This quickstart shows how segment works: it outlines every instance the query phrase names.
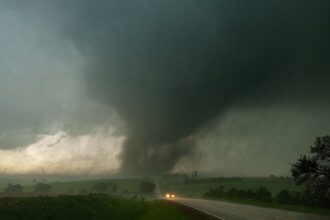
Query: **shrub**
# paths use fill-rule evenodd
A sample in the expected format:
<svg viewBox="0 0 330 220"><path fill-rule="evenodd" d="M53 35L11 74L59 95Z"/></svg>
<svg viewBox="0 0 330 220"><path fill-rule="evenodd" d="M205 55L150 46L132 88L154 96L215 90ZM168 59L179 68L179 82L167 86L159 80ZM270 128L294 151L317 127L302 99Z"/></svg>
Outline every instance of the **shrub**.
<svg viewBox="0 0 330 220"><path fill-rule="evenodd" d="M220 186L216 189L211 189L207 192L206 193L204 196L204 197L213 198L220 198L224 197L224 187L222 186Z"/></svg>
<svg viewBox="0 0 330 220"><path fill-rule="evenodd" d="M258 200L268 202L274 201L273 200L271 192L266 189L266 187L262 186L261 186L256 190L256 194L255 199Z"/></svg>
<svg viewBox="0 0 330 220"><path fill-rule="evenodd" d="M237 194L238 190L234 187L230 188L226 193L226 197L231 198L237 198L238 192Z"/></svg>
<svg viewBox="0 0 330 220"><path fill-rule="evenodd" d="M291 203L291 199L292 201L290 193L288 190L282 190L276 195L275 200L276 202L282 204L287 204Z"/></svg>

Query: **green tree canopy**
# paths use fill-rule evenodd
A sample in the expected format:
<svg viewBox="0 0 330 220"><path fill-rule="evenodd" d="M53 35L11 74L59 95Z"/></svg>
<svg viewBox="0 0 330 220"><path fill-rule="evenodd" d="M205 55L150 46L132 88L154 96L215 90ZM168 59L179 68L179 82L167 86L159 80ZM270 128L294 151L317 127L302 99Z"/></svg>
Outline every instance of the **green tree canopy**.
<svg viewBox="0 0 330 220"><path fill-rule="evenodd" d="M302 155L298 160L298 161L293 164L291 168L291 173L295 180L298 185L304 185L309 192L319 203L323 203L330 200L330 135L320 137L316 137L314 145L310 147L311 156Z"/></svg>

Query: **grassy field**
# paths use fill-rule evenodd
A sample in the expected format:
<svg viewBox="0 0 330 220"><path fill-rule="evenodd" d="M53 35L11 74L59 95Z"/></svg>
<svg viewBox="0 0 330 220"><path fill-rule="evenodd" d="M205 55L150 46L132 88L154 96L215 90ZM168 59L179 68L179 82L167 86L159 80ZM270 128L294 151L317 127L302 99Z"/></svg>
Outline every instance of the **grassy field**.
<svg viewBox="0 0 330 220"><path fill-rule="evenodd" d="M88 180L84 180L68 182L49 182L49 183L52 187L52 193L64 194L71 193L78 193L82 191L83 190L87 192L89 192L94 184L101 182L108 182L115 183L118 187L117 192L121 193L125 191L129 194L135 194L137 193L139 189L140 183L146 180L147 179L141 178L132 178L128 179L106 179ZM26 185L22 185L24 186L24 192L32 192L33 190L34 185L30 184ZM3 191L5 186L0 190Z"/></svg>
<svg viewBox="0 0 330 220"><path fill-rule="evenodd" d="M0 219L13 220L56 220L60 219L65 220L103 220L107 219L126 220L166 220L170 219L177 220L186 220L187 217L180 213L173 207L161 201L144 202L144 201L115 197L103 194L91 194L87 195L64 195L56 197L39 197L17 198L0 198Z"/></svg>
<svg viewBox="0 0 330 220"><path fill-rule="evenodd" d="M196 183L184 183L181 181L174 181L163 178L159 181L162 193L170 191L182 196L197 197L201 197L210 189L222 186L226 189L233 187L240 189L247 189L264 186L272 192L273 196L283 189L294 190L300 190L294 183L293 179L289 178L250 178L228 179L221 180L214 182L215 181ZM154 181L146 178L118 178L116 179L107 179L85 180L62 182L48 182L52 187L52 193L64 194L71 193L78 193L82 191L90 192L93 185L99 182L110 182L115 183L118 187L117 192L120 193L126 192L126 194L138 194L139 184L145 180ZM24 192L32 192L34 185L29 182L27 185L23 184L24 188ZM4 190L5 185L3 185L0 191Z"/></svg>
<svg viewBox="0 0 330 220"><path fill-rule="evenodd" d="M273 197L280 191L283 189L294 190L298 191L301 189L295 185L293 180L289 178L225 178L217 180L190 182L178 181L171 179L161 178L159 182L162 193L168 192L172 192L179 196L196 197L202 197L208 190L223 186L226 190L232 187L245 190L261 186L265 186L272 193ZM155 199L154 195L138 195L138 191L140 183L147 180L152 181L151 179L141 178L118 178L116 179L83 180L68 182L48 182L52 187L52 195L61 194L79 194L82 190L89 192L94 184L101 182L108 182L115 183L118 187L117 194L124 195L131 197L134 195L142 196L147 199ZM143 204L144 214L138 217L139 220L156 219L187 219L174 209L159 201L131 203L130 200L125 200L128 204L132 204L132 209L133 211L136 204ZM318 209L300 206L288 205L282 205L274 203L267 203L258 201L242 200L232 200L234 199L226 201L273 208L290 210L295 211L329 215L329 210ZM43 208L50 209L51 213L57 205L56 199L49 203L50 205ZM24 192L32 192L34 185L28 184L30 185L24 185ZM69 202L67 205L74 208L83 209L84 203L75 203L80 207L77 207ZM14 200L13 205L18 201L34 201L37 205L38 201L31 198L25 198L28 200ZM106 206L107 202L103 203L102 201L108 200L108 197L103 198L99 201L93 197L90 197L99 202ZM1 218L2 214L8 212L0 208L0 219L11 219L9 218ZM98 209L87 211L92 213L99 212ZM30 210L34 210L34 207L28 207L25 211ZM168 215L160 214L163 212L169 213ZM2 199L0 204L4 204ZM19 202L18 206L23 206ZM120 210L120 205L116 209ZM71 198L80 198L79 196ZM169 215L173 217L165 217ZM93 196L93 194L87 196ZM117 201L121 201L119 198ZM16 219L20 218L12 218Z"/></svg>
<svg viewBox="0 0 330 220"><path fill-rule="evenodd" d="M171 180L163 179L160 182L160 187L163 192L170 191L182 196L196 197L200 197L204 195L209 189L218 188L216 187L222 186L226 189L233 187L240 189L248 189L257 187L261 186L265 186L268 190L272 192L273 196L283 189L294 190L300 190L294 183L293 179L289 178L241 178L236 180L226 180L214 182L212 181L208 182L196 183L188 183L176 182Z"/></svg>
<svg viewBox="0 0 330 220"><path fill-rule="evenodd" d="M146 207L146 211L143 216L138 219L140 220L188 220L189 218L182 213L177 211L177 210L168 204L162 201L156 200L157 201L148 202Z"/></svg>

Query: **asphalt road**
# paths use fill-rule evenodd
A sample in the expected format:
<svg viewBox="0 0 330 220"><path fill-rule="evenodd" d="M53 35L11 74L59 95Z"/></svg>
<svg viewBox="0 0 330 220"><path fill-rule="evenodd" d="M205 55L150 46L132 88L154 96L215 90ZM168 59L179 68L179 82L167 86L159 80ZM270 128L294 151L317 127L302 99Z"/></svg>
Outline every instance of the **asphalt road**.
<svg viewBox="0 0 330 220"><path fill-rule="evenodd" d="M203 212L223 220L330 220L330 217L299 213L295 212L279 210L259 207L237 204L219 201L213 201L200 199L182 198L176 198L175 202L185 205Z"/></svg>

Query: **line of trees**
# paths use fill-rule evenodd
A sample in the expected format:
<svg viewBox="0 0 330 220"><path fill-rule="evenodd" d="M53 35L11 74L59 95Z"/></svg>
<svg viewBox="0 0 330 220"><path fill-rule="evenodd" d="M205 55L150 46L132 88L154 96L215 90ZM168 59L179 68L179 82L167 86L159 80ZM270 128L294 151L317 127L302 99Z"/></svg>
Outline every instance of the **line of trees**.
<svg viewBox="0 0 330 220"><path fill-rule="evenodd" d="M279 204L292 205L301 205L313 207L326 208L330 208L330 200L321 200L317 197L310 191L306 189L301 191L296 191L282 190L277 194L273 197L270 191L265 188L267 187L262 186L255 188L246 190L240 189L233 187L225 191L223 185L215 189L211 189L203 196L206 198L215 199L240 200L247 201L247 200L251 201L272 202Z"/></svg>
<svg viewBox="0 0 330 220"><path fill-rule="evenodd" d="M211 189L203 196L207 198L226 199L247 199L266 202L272 202L273 198L271 192L264 187L265 186L261 186L258 188L245 190L241 189L236 189L238 188L233 187L225 191L223 186L221 186L215 189Z"/></svg>
<svg viewBox="0 0 330 220"><path fill-rule="evenodd" d="M4 191L6 192L17 193L22 192L23 190L23 186L22 186L19 184L10 184L12 183L8 184Z"/></svg>
<svg viewBox="0 0 330 220"><path fill-rule="evenodd" d="M224 181L231 182L235 181L239 182L244 180L243 179L239 177L215 177L211 178L191 178L187 179L182 183L185 184L199 184L204 183L221 182L226 182Z"/></svg>
<svg viewBox="0 0 330 220"><path fill-rule="evenodd" d="M47 193L48 193L52 190L52 186L48 184L44 183L36 183L36 184L33 189L34 192ZM14 193L18 193L23 192L24 187L19 184L11 184L11 183L7 185L7 187L3 190L6 192Z"/></svg>

